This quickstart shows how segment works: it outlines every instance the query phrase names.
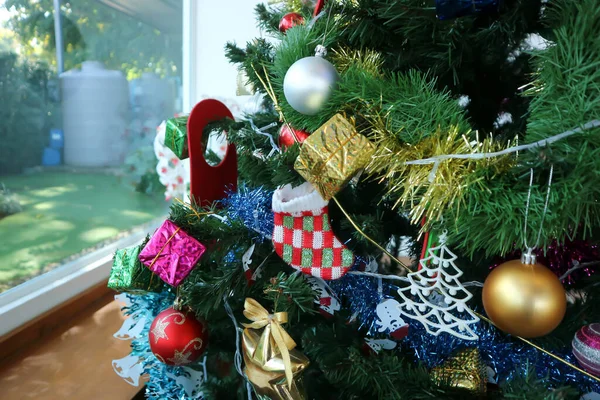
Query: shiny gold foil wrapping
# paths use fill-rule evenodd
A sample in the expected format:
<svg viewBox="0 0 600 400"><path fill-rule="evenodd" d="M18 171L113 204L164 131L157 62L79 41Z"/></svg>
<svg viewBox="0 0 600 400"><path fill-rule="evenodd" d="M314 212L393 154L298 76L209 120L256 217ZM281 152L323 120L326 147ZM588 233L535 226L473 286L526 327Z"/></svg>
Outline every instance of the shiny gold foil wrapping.
<svg viewBox="0 0 600 400"><path fill-rule="evenodd" d="M290 351L290 357L293 376L292 383L288 385L285 375L285 368L283 359L280 352L276 348L275 343L271 335L271 326L267 325L264 329L258 330L248 328L244 330L242 343L245 366L245 373L252 384L257 394L273 400L301 400L306 399L302 376L304 370L310 363L308 358L298 350L294 349Z"/></svg>
<svg viewBox="0 0 600 400"><path fill-rule="evenodd" d="M336 114L303 142L302 148L294 166L297 172L309 182L313 184L324 199L328 200L335 196L354 175L368 163L376 147L364 136L358 133L353 125L340 114Z"/></svg>
<svg viewBox="0 0 600 400"><path fill-rule="evenodd" d="M448 384L455 387L467 389L476 393L485 393L487 388L487 373L485 365L481 359L479 352L477 348L468 348L460 351L440 365L432 369L431 374L434 382Z"/></svg>

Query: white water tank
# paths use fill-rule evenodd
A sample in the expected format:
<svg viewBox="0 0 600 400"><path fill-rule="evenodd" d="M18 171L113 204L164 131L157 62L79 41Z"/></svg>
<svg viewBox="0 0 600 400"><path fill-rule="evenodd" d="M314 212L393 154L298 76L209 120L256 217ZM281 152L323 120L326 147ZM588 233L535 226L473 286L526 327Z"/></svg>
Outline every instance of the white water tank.
<svg viewBox="0 0 600 400"><path fill-rule="evenodd" d="M119 71L107 70L102 63L95 61L87 61L82 63L82 70L70 70L60 75L62 98L62 105L64 140L64 160L66 165L92 167L117 166L123 164L127 143L126 137L128 130L129 116L128 83L124 75Z"/></svg>
<svg viewBox="0 0 600 400"><path fill-rule="evenodd" d="M159 124L163 120L174 117L175 111L175 101L176 93L172 83L165 79L161 78L155 73L144 72L139 79L135 79L130 82L130 87L132 94L132 99L131 103L136 111L137 117L144 120L149 119L157 119Z"/></svg>

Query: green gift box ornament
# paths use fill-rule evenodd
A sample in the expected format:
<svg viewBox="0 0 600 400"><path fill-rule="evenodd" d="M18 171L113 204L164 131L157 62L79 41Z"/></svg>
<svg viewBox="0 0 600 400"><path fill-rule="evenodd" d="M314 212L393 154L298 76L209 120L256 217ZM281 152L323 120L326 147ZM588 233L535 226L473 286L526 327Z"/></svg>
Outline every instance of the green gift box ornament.
<svg viewBox="0 0 600 400"><path fill-rule="evenodd" d="M108 288L121 292L139 293L148 292L159 292L162 285L162 281L140 262L138 258L140 252L141 246L135 246L116 251L113 261L113 265L108 282Z"/></svg>
<svg viewBox="0 0 600 400"><path fill-rule="evenodd" d="M168 119L166 123L165 138L165 145L175 153L179 159L183 160L189 157L188 149L187 128L188 116L177 117Z"/></svg>

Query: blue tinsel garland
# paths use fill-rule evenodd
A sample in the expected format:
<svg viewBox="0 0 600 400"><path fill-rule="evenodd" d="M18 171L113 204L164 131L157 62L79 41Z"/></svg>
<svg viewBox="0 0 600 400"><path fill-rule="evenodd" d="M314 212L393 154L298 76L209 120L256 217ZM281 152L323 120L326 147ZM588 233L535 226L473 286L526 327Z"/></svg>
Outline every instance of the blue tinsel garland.
<svg viewBox="0 0 600 400"><path fill-rule="evenodd" d="M263 188L249 189L242 185L236 193L231 193L223 202L227 209L228 217L232 219L241 219L249 230L259 233L262 238L270 238L274 229L274 223L273 214L271 210L272 192Z"/></svg>
<svg viewBox="0 0 600 400"><path fill-rule="evenodd" d="M427 334L423 326L415 321L410 322L409 336L403 341L403 345L413 349L417 358L426 366L430 368L440 364L452 354L464 348L477 346L485 363L497 373L495 379L500 383L513 379L516 375L525 373L528 368L534 367L539 378L548 377L558 385L570 384L578 387L585 392L590 391L600 392L600 385L595 381L578 372L549 356L526 344L514 340L496 328L482 321L472 327L480 339L476 342L460 339L445 333L435 336ZM554 354L572 363L577 364L571 352L571 348L567 348Z"/></svg>
<svg viewBox="0 0 600 400"><path fill-rule="evenodd" d="M185 375L185 371L180 367L166 365L158 360L153 354L150 348L148 337L150 326L156 315L173 304L174 296L171 292L164 292L159 294L151 293L143 295L127 295L132 305L124 308L124 313L137 320L146 317L146 322L144 328L139 337L133 340L131 345L132 349L131 355L136 356L141 358L144 369L144 373L148 374L149 380L146 384L146 398L153 400L191 400L192 398L186 395L184 388L168 375L177 376ZM194 396L193 398L202 398Z"/></svg>

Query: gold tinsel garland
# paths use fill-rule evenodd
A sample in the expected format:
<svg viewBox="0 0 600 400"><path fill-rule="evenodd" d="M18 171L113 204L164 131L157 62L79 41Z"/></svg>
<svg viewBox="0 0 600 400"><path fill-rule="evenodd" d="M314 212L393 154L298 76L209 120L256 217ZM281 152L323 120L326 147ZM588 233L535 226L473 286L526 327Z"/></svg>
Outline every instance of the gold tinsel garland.
<svg viewBox="0 0 600 400"><path fill-rule="evenodd" d="M388 130L389 122L385 116L380 113L375 113L367 117L369 124L370 138L375 140L377 149L366 169L369 175L387 184L387 194L398 197L394 206L410 207L409 215L413 223L420 222L425 215L427 224L423 229L428 229L431 224L440 220L445 210L452 207L460 207L465 190L483 180L507 171L513 164L513 158L509 156L491 158L471 159L449 158L434 164L406 164L407 161L423 159L448 154L470 154L494 152L505 148L490 137L471 141L455 127L447 131L439 130L415 144L401 143L397 136Z"/></svg>
<svg viewBox="0 0 600 400"><path fill-rule="evenodd" d="M384 61L382 55L374 50L362 49L337 48L332 50L331 60L340 74L346 71L351 66L357 66L362 70L374 76L382 76L382 70Z"/></svg>
<svg viewBox="0 0 600 400"><path fill-rule="evenodd" d="M280 5L288 12L301 12L304 6L306 5L307 1L299 0L269 0L268 4L273 5Z"/></svg>
<svg viewBox="0 0 600 400"><path fill-rule="evenodd" d="M510 169L514 163L514 157L509 155L500 157L476 159L450 158L435 164L409 165L405 161L416 160L450 154L471 154L495 152L511 146L510 142L504 146L493 141L491 136L482 140L469 140L470 132L461 133L458 127L453 127L446 131L439 129L435 132L425 132L430 135L415 144L402 142L401 136L402 132L398 131L397 122L392 120L388 113L383 112L383 105L364 101L359 115L365 122L362 133L375 142L377 149L366 168L366 174L387 184L387 193L397 198L395 206L409 206L411 222L418 223L424 215L428 224L422 229L429 229L430 225L440 220L445 210L450 207L459 207L466 189L485 179L491 178ZM333 50L331 59L341 73L354 66L375 77L382 77L383 56L374 50L338 48Z"/></svg>

